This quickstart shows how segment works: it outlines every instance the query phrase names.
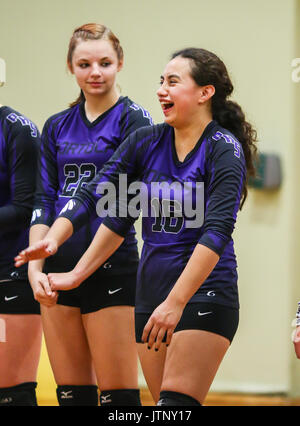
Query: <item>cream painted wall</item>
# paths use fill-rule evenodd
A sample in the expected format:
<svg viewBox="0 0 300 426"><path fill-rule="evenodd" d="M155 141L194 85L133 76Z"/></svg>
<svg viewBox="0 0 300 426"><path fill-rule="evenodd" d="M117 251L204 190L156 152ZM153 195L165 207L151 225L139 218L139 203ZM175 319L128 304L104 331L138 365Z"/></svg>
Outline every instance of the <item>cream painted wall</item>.
<svg viewBox="0 0 300 426"><path fill-rule="evenodd" d="M241 313L240 327L233 343L218 373L212 389L224 391L284 392L295 395L300 393L300 363L295 360L291 340L291 323L300 297L298 257L300 252L298 216L299 206L298 198L299 166L296 162L299 153L298 140L299 133L296 120L300 112L299 84L292 82L291 59L300 56L299 29L300 13L298 0L254 0L250 1L242 0L188 0L184 2L177 0L113 0L109 2L68 0L16 0L12 3L0 0L0 55L7 63L7 85L0 89L0 102L8 104L26 114L41 127L48 116L67 107L68 102L74 99L78 91L72 77L66 72L65 59L68 41L74 27L87 22L104 22L119 36L125 52L125 66L119 77L121 91L149 110L157 123L163 119L155 94L161 72L171 53L176 49L189 46L200 46L213 51L223 58L231 74L236 88L234 98L241 104L258 131L260 151L278 153L282 159L284 179L280 192L268 193L251 190L246 205L240 214L235 233L236 248L239 265ZM53 396L54 384L44 346L39 375L39 390L41 398Z"/></svg>

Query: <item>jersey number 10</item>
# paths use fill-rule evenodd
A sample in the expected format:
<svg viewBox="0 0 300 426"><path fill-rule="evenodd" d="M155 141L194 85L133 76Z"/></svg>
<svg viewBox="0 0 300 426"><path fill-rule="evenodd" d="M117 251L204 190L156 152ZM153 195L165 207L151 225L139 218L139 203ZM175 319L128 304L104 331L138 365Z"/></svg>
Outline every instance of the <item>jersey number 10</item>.
<svg viewBox="0 0 300 426"><path fill-rule="evenodd" d="M161 232L163 231L167 233L178 233L182 228L184 220L182 216L182 207L181 203L177 200L172 200L164 199L160 201L158 198L152 198L151 203L152 211L154 212L155 220L154 224L152 226L152 232Z"/></svg>

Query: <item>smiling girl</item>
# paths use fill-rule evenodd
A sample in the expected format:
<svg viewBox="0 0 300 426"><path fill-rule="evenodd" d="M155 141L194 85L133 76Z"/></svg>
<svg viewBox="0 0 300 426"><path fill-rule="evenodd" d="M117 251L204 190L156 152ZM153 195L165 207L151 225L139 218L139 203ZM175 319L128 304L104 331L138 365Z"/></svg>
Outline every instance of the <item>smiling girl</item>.
<svg viewBox="0 0 300 426"><path fill-rule="evenodd" d="M49 357L57 385L57 397L60 405L98 405L97 386L101 389L101 403L108 405L140 405L137 378L137 356L134 337L134 310L138 251L133 226L118 251L101 266L77 289L71 292L51 292L46 272L62 272L72 269L85 251L101 223L101 217L94 220L86 223L80 232L72 237L52 259L29 262L29 277L35 297L40 303L45 336ZM58 113L48 119L43 129L38 172L36 197L30 232L30 243L34 243L46 235L55 217L69 199L77 194L99 171L125 138L134 130L152 123L148 113L128 98L120 95L116 82L116 78L123 65L123 51L118 39L106 26L97 24L87 24L76 29L70 41L67 59L68 68L75 77L80 90L80 97L66 110Z"/></svg>
<svg viewBox="0 0 300 426"><path fill-rule="evenodd" d="M140 180L148 189L148 205L160 204L159 214L143 217L143 249L138 271L135 317L136 338L143 371L154 400L161 406L202 406L217 371L235 335L239 320L239 302L237 282L237 265L232 235L238 212L247 197L247 179L255 173L253 161L256 150L256 132L246 120L241 107L229 98L234 90L225 65L215 54L204 49L191 48L175 52L161 76L161 85L157 93L165 118L165 123L138 130L129 136L93 181L73 198L77 208L64 209L44 240L22 252L16 257L17 266L31 259L48 257L81 226L88 217L94 217L97 203L96 189L100 183L111 182L117 186L119 173L126 173L129 181ZM127 234L134 219L106 218L97 232L91 245L73 270L64 274L49 274L49 281L53 290L75 288L107 258L113 248L117 248ZM204 222L196 227L189 226L185 209L177 209L177 215L170 216L171 207L185 199L183 191L176 199L175 191L172 199L163 198L163 193L152 195L149 169L169 183L176 182L200 183L204 185Z"/></svg>

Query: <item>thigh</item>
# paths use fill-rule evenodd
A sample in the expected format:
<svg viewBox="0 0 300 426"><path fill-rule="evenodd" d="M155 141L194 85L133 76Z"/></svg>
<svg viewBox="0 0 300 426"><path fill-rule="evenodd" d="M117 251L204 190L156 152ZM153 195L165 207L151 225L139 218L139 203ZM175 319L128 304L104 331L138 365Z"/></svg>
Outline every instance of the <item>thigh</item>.
<svg viewBox="0 0 300 426"><path fill-rule="evenodd" d="M20 383L36 381L37 372L40 356L42 333L42 327L40 315L22 314L0 314L0 326L1 330L0 349L0 387L9 387Z"/></svg>
<svg viewBox="0 0 300 426"><path fill-rule="evenodd" d="M141 339L144 328L147 322L151 315L150 313L135 313L135 331L139 357L144 376L152 396L156 404L158 402L162 381L164 369L165 360L166 356L166 346L162 344L160 348L157 352L153 349L149 350L147 344L148 343L142 343Z"/></svg>
<svg viewBox="0 0 300 426"><path fill-rule="evenodd" d="M57 385L87 385L96 383L91 357L90 351L82 321L80 309L75 307L60 305L56 305L49 308L42 306L41 309L43 326L46 344L49 358Z"/></svg>
<svg viewBox="0 0 300 426"><path fill-rule="evenodd" d="M185 330L176 332L173 336L171 343L167 351L164 372L161 389L183 393L191 396L197 400L202 404L207 394L221 362L226 352L230 345L230 341L226 338L220 335L210 332L202 330Z"/></svg>
<svg viewBox="0 0 300 426"><path fill-rule="evenodd" d="M147 347L147 344L138 343L138 352L140 361L144 376L151 394L156 405L157 401L158 403L160 393L164 370L165 361L166 357L166 349L165 345L161 345L159 351L155 352L154 349L149 350Z"/></svg>
<svg viewBox="0 0 300 426"><path fill-rule="evenodd" d="M137 351L134 333L134 308L130 306L112 306L90 313L83 315L83 321L89 343L97 376L98 384L101 390L138 388L137 357Z"/></svg>

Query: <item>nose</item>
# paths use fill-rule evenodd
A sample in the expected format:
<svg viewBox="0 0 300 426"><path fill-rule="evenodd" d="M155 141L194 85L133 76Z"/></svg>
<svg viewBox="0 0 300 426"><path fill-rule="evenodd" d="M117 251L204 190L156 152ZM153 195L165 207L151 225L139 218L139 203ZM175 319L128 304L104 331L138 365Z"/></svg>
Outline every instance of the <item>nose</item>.
<svg viewBox="0 0 300 426"><path fill-rule="evenodd" d="M91 69L91 76L96 77L100 76L101 74L101 70L98 64L97 63L93 63Z"/></svg>
<svg viewBox="0 0 300 426"><path fill-rule="evenodd" d="M158 97L162 97L167 96L167 92L166 88L165 83L162 83L158 89L157 91L157 95Z"/></svg>

